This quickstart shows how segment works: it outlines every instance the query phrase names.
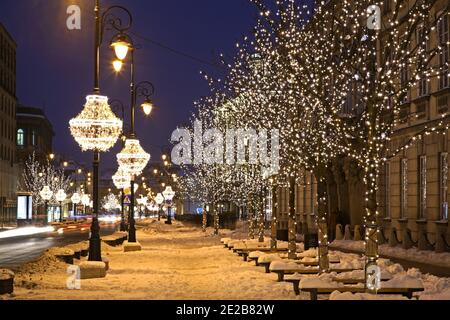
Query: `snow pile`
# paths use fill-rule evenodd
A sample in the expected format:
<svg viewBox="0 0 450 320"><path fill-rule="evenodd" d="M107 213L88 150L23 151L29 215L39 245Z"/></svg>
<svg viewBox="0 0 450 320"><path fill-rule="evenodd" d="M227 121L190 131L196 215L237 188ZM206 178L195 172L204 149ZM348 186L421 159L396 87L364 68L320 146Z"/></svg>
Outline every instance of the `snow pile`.
<svg viewBox="0 0 450 320"><path fill-rule="evenodd" d="M258 261L258 263L263 263L272 262L277 260L281 260L281 257L276 253L272 253L274 254L266 254L259 256Z"/></svg>
<svg viewBox="0 0 450 320"><path fill-rule="evenodd" d="M307 250L297 254L297 257L301 258L308 257L317 257L318 252L317 248L311 248Z"/></svg>
<svg viewBox="0 0 450 320"><path fill-rule="evenodd" d="M450 300L450 278L440 278L430 275L426 275L424 280L424 284L425 290L423 293L419 293L419 300Z"/></svg>
<svg viewBox="0 0 450 320"><path fill-rule="evenodd" d="M261 251L251 251L250 253L249 251L248 257L251 258L258 258L264 255L265 255L265 253Z"/></svg>
<svg viewBox="0 0 450 320"><path fill-rule="evenodd" d="M329 298L329 300L408 300L408 298L400 295L379 295L364 293L357 293L353 294L350 292L346 292L342 293L336 290L337 291L332 292Z"/></svg>
<svg viewBox="0 0 450 320"><path fill-rule="evenodd" d="M295 269L299 267L300 266L296 263L292 261L286 260L276 260L271 262L269 269L272 271L284 270L289 269Z"/></svg>
<svg viewBox="0 0 450 320"><path fill-rule="evenodd" d="M334 279L334 274L325 273L315 277L309 277L301 279L300 284L300 289L315 288L337 288L344 287L344 283L335 282Z"/></svg>
<svg viewBox="0 0 450 320"><path fill-rule="evenodd" d="M352 269L362 269L364 268L364 264L362 261L358 260L344 260L339 263L333 264L332 267L333 270Z"/></svg>
<svg viewBox="0 0 450 320"><path fill-rule="evenodd" d="M415 277L410 276L406 274L404 275L396 275L390 280L381 282L381 287L384 288L423 288L423 282Z"/></svg>
<svg viewBox="0 0 450 320"><path fill-rule="evenodd" d="M14 272L8 269L0 269L0 280L7 280L13 278L14 278Z"/></svg>
<svg viewBox="0 0 450 320"><path fill-rule="evenodd" d="M302 262L307 262L305 263L312 262L318 262L318 258L314 257L305 257L300 260Z"/></svg>

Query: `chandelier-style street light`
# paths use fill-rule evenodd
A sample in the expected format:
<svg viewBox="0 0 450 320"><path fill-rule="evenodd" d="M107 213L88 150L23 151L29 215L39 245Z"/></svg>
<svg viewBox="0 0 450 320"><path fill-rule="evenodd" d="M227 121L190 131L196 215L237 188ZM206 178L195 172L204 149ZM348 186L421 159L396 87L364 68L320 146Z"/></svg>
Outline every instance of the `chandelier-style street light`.
<svg viewBox="0 0 450 320"><path fill-rule="evenodd" d="M59 189L55 196L56 200L58 201L60 205L59 210L60 208L60 222L64 221L63 220L63 209L62 205L63 201L65 201L67 197L67 195L63 189Z"/></svg>
<svg viewBox="0 0 450 320"><path fill-rule="evenodd" d="M168 208L168 215L167 219L166 224L172 224L171 217L171 215L172 201L175 195L175 192L173 191L171 186L167 186L163 193L163 196L167 204Z"/></svg>
<svg viewBox="0 0 450 320"><path fill-rule="evenodd" d="M130 184L131 193L130 200L128 242L136 242L136 233L134 217L135 192L134 185L136 177L140 175L150 160L150 155L141 147L140 142L136 137L135 126L135 108L137 97L145 97L145 100L142 106L145 114L150 114L153 104L150 99L150 96L154 94L154 87L150 82L146 81L142 82L137 85L134 82L134 49L132 43L129 46L131 57L131 118L130 133L121 152L117 156L117 160L120 167L129 174L131 179ZM131 43L131 38L129 43Z"/></svg>
<svg viewBox="0 0 450 320"><path fill-rule="evenodd" d="M43 188L39 193L45 204L44 208L45 212L45 218L44 225L47 224L48 220L48 201L52 198L53 194L53 192L50 188L50 187L46 185Z"/></svg>

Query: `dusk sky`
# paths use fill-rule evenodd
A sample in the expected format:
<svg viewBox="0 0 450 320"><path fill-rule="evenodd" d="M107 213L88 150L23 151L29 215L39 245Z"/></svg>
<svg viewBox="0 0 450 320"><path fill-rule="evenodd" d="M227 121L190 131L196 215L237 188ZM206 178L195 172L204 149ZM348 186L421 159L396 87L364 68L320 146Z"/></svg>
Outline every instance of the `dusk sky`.
<svg viewBox="0 0 450 320"><path fill-rule="evenodd" d="M89 152L83 154L69 132L68 121L82 110L86 95L91 93L93 88L93 0L1 0L0 5L0 19L17 43L17 96L20 104L45 108L46 114L52 123L56 134L53 144L55 152L78 161L91 162L93 155ZM221 52L231 57L235 52L235 43L251 32L257 12L249 0L195 0L191 1L171 0L133 1L127 0L102 0L103 9L110 5L123 5L131 11L134 19L133 32L205 61L214 61ZM145 118L141 110L137 110L137 133L145 149L151 153L153 161L160 157L160 145L167 145L171 133L178 125L186 123L193 108L193 101L209 93L208 86L198 72L203 71L215 75L221 75L220 69L182 56L140 39L134 39L142 48L135 54L136 68L136 82L148 80L156 86L155 108L150 118ZM129 108L129 67L125 65L125 70L118 77L112 70L113 51L109 49L109 41L113 34L107 31L101 50L101 93L112 99L119 99ZM79 5L82 11L81 30L68 30L66 26L67 7L72 4ZM115 149L103 156L103 169L116 166L115 155L119 150L117 143Z"/></svg>

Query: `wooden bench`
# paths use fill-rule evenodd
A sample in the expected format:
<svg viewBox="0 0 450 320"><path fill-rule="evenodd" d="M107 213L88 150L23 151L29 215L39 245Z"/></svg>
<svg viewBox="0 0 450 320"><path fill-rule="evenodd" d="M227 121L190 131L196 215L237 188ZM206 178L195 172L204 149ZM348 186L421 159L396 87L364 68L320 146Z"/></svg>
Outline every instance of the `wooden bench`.
<svg viewBox="0 0 450 320"><path fill-rule="evenodd" d="M307 266L318 266L319 264L318 260L314 261L304 261L293 259L288 259L291 261L296 263L300 265ZM258 262L259 267L260 266L264 266L265 267L265 271L266 273L270 273L270 266L271 262ZM329 261L330 264L336 263L340 263L340 259L338 258L331 258ZM288 260L286 259L282 259L282 258L279 260Z"/></svg>
<svg viewBox="0 0 450 320"><path fill-rule="evenodd" d="M364 283L366 279L360 278L346 278L342 279L336 278L333 281L345 284L353 284ZM301 279L299 278L295 278L291 279L284 279L285 282L292 283L293 285L293 289L296 295L299 295L300 292L299 285ZM382 276L381 281L388 281L392 279L391 275L386 275Z"/></svg>
<svg viewBox="0 0 450 320"><path fill-rule="evenodd" d="M296 273L303 274L317 274L320 272L319 268L313 267L315 268L291 268L276 270L269 270L273 273L276 273L278 277L278 282L284 281L284 275L287 274L292 274ZM330 269L329 272L334 272L338 273L354 271L356 269Z"/></svg>
<svg viewBox="0 0 450 320"><path fill-rule="evenodd" d="M319 294L329 295L335 291L344 292L359 293L363 293L367 291L364 287L350 287L340 287L318 288L302 288L301 291L308 292L310 293L310 300L316 300ZM412 298L414 293L424 291L424 287L410 288L383 287L376 292L382 294L399 294L406 297L410 300Z"/></svg>
<svg viewBox="0 0 450 320"><path fill-rule="evenodd" d="M247 261L249 253L253 251L259 251L267 253L268 253L287 252L289 250L286 248L275 249L268 247L262 247L258 248L249 248L241 250L237 253L241 256L242 256L244 261Z"/></svg>

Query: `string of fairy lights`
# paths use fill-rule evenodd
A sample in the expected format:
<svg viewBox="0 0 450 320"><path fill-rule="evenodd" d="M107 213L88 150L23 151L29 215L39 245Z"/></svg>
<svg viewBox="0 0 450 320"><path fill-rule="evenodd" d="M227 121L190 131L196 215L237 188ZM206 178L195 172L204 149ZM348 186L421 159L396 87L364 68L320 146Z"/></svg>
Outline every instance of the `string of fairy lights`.
<svg viewBox="0 0 450 320"><path fill-rule="evenodd" d="M261 211L262 191L272 187L288 187L290 193L294 193L298 178L306 172L312 172L317 183L319 246L319 258L325 262L319 264L322 271L328 270L327 204L328 198L326 188L327 172L338 157L351 158L364 173L363 182L366 187L364 216L367 265L376 264L378 256L378 182L381 168L386 161L431 134L447 134L449 127L447 113L431 125L425 124L424 129L399 146L393 147L392 140L401 123L401 112L423 84L429 87L450 77L448 62L450 39L442 37L443 19L449 20L449 5L436 10L437 0L417 0L414 6L408 7L408 1L392 0L390 9L381 16L381 28L368 28L372 13L367 9L375 4L382 9L384 1L361 0L317 1L315 8L303 0L279 0L275 1L251 0L261 12L252 34L236 45L236 55L232 61L221 61L227 72L227 76L220 80L204 74L212 94L198 102L195 117L203 119L204 123L223 129L231 128L278 129L280 137L280 171L270 178L261 174L263 167L256 165L199 165L190 167L188 171L195 175L199 172L228 172L220 175L200 174L206 178L190 187L219 190L221 201L244 202L257 216ZM288 210L290 246L289 255L295 254L296 212L300 208L292 208ZM218 201L209 195L200 198L206 202ZM257 219L259 231L263 230L263 219Z"/></svg>

